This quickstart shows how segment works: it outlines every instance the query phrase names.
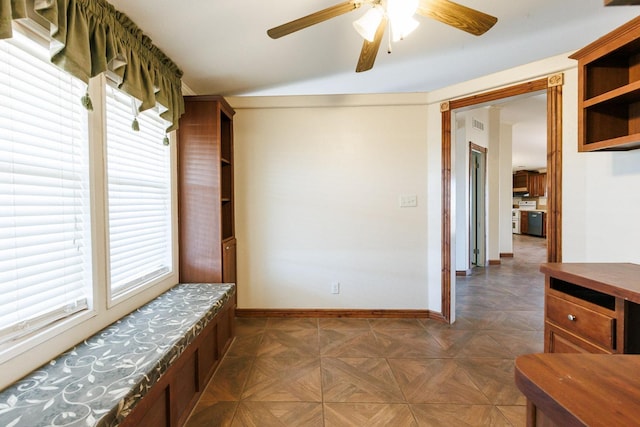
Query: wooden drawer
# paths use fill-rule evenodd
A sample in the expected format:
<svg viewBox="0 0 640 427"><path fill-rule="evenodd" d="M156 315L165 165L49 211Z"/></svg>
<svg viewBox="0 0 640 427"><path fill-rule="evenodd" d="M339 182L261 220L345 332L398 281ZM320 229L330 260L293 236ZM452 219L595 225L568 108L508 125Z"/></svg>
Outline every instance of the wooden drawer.
<svg viewBox="0 0 640 427"><path fill-rule="evenodd" d="M587 308L569 301L547 295L546 300L546 312L547 320L552 322L573 334L588 338L591 341L607 349L615 350L615 329L616 323L614 318Z"/></svg>
<svg viewBox="0 0 640 427"><path fill-rule="evenodd" d="M596 353L611 354L611 351L603 349L584 339L572 334L547 322L545 324L545 352L552 353Z"/></svg>

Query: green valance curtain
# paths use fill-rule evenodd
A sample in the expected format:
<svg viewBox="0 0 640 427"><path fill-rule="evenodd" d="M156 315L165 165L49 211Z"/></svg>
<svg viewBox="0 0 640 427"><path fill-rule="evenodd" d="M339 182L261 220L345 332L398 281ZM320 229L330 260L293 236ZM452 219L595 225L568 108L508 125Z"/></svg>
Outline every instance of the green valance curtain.
<svg viewBox="0 0 640 427"><path fill-rule="evenodd" d="M167 131L177 130L179 116L185 111L181 88L182 71L124 14L118 11L110 4L104 0L36 0L32 3L28 0L0 0L0 39L12 37L11 23L13 19L19 19L27 16L27 7L31 7L50 24L51 42L51 61L63 69L86 82L92 77L105 72L116 79L121 89L141 101L140 112L154 107L157 103L166 108L160 115L171 124Z"/></svg>

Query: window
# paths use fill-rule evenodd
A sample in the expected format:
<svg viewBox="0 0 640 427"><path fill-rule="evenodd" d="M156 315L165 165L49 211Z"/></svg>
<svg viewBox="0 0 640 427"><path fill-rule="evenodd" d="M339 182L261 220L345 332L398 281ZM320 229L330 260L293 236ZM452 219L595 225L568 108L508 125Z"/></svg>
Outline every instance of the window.
<svg viewBox="0 0 640 427"><path fill-rule="evenodd" d="M91 291L90 231L87 148L87 113L79 101L86 89L85 85L48 62L48 50L17 33L12 40L0 42L0 296L0 350L11 346L18 339L79 311L87 309Z"/></svg>
<svg viewBox="0 0 640 427"><path fill-rule="evenodd" d="M138 115L136 120L139 125L139 131L132 131L132 122L137 110L137 102L127 95L111 87L107 87L107 156L109 255L110 289L112 297L165 276L172 268L171 223L171 181L170 148L163 144L167 124L155 110L148 110Z"/></svg>
<svg viewBox="0 0 640 427"><path fill-rule="evenodd" d="M0 382L9 377L15 380L170 288L178 282L176 247L176 144L165 145L167 124L154 109L138 114L139 131L133 131L131 124L136 114L129 96L109 87L105 74L93 78L88 86L49 63L49 49L37 43L38 37L21 26L12 39L0 40L0 361ZM81 100L89 90L94 111L88 113ZM27 350L29 357L21 357Z"/></svg>

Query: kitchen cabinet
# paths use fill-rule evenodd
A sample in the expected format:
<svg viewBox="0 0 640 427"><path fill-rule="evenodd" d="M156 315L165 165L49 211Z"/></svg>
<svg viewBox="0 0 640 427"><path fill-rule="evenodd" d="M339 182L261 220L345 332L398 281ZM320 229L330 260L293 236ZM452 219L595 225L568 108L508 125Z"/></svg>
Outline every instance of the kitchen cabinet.
<svg viewBox="0 0 640 427"><path fill-rule="evenodd" d="M513 174L513 193L528 193L529 197L541 197L546 196L546 173L541 173L534 171L518 171Z"/></svg>
<svg viewBox="0 0 640 427"><path fill-rule="evenodd" d="M524 193L528 192L528 178L529 172L525 171L518 171L513 174L513 193Z"/></svg>
<svg viewBox="0 0 640 427"><path fill-rule="evenodd" d="M536 173L534 174L529 174L529 178L528 187L529 197L546 197L546 181L547 173Z"/></svg>
<svg viewBox="0 0 640 427"><path fill-rule="evenodd" d="M548 353L602 353L606 354L623 353L640 354L640 265L624 263L547 263L541 265L541 270L545 275L545 301L544 350Z"/></svg>
<svg viewBox="0 0 640 427"><path fill-rule="evenodd" d="M522 211L521 209L520 218L520 229L521 234L528 234L528 228L529 230L528 221L528 212L526 211Z"/></svg>
<svg viewBox="0 0 640 427"><path fill-rule="evenodd" d="M235 253L236 244L234 228L233 145L233 119L234 111L223 97L217 96L186 96L185 101L185 112L181 117L178 132L178 180L180 247L180 281L184 283L219 283L225 281L235 283L236 274Z"/></svg>
<svg viewBox="0 0 640 427"><path fill-rule="evenodd" d="M627 150L640 148L640 16L609 33L570 56L578 61L578 151L615 150Z"/></svg>

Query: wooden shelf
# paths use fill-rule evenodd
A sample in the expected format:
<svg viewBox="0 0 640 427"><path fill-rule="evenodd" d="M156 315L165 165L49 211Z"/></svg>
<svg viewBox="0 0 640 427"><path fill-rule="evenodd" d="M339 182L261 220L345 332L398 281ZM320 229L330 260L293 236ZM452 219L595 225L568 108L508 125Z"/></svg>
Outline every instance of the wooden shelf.
<svg viewBox="0 0 640 427"><path fill-rule="evenodd" d="M600 104L609 102L626 104L640 101L640 80L604 93L602 94L588 99L583 102L583 107L588 108Z"/></svg>
<svg viewBox="0 0 640 427"><path fill-rule="evenodd" d="M233 110L221 96L185 96L185 112L181 119L178 131L179 155L179 213L180 235L180 281L184 283L202 282L207 283L218 283L230 278L227 282L235 282L235 257L233 143ZM234 239L233 245L222 243L230 239Z"/></svg>
<svg viewBox="0 0 640 427"><path fill-rule="evenodd" d="M640 148L640 16L604 36L569 57L578 60L579 99L578 132L578 151L590 151L609 150L622 151Z"/></svg>

